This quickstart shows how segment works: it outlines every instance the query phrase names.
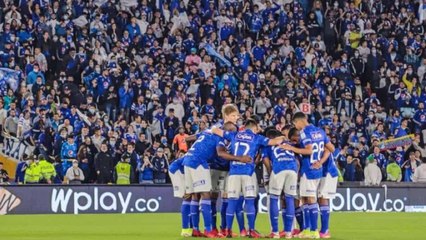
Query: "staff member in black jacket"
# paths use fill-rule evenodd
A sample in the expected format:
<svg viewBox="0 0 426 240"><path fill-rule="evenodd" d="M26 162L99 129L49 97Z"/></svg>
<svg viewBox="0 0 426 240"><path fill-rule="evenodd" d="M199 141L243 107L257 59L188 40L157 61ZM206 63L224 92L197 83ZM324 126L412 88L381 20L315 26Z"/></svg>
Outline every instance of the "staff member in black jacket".
<svg viewBox="0 0 426 240"><path fill-rule="evenodd" d="M108 146L106 141L103 141L101 145L101 152L97 153L95 157L95 168L97 176L97 181L95 181L99 184L106 184L112 182L112 175L114 166L113 165L114 160L112 156L108 153Z"/></svg>

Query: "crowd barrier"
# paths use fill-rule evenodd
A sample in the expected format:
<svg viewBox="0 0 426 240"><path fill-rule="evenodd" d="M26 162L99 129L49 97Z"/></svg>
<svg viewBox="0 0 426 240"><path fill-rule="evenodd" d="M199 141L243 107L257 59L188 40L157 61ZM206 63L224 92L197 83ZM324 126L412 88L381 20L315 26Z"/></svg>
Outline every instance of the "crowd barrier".
<svg viewBox="0 0 426 240"><path fill-rule="evenodd" d="M131 185L127 186L107 185L31 185L0 186L0 215L11 214L73 214L96 213L148 213L179 212L181 200L173 197L172 185ZM375 187L368 187L356 185L352 186L339 186L335 199L331 203L331 211L348 211L417 212L426 212L426 185L407 184L399 185L383 185ZM267 196L262 188L259 195L259 212L267 212L266 202Z"/></svg>

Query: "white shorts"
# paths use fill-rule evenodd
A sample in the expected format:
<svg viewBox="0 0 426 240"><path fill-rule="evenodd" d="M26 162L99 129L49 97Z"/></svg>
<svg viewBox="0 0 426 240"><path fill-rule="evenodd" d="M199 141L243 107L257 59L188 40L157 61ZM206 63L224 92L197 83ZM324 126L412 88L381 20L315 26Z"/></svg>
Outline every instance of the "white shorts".
<svg viewBox="0 0 426 240"><path fill-rule="evenodd" d="M211 178L210 173L210 169L204 167L200 165L195 169L186 166L184 167L185 177L185 192L188 194L196 193L209 192L212 190Z"/></svg>
<svg viewBox="0 0 426 240"><path fill-rule="evenodd" d="M319 186L320 179L307 179L305 174L301 176L300 181L300 196L303 197L317 197L317 194Z"/></svg>
<svg viewBox="0 0 426 240"><path fill-rule="evenodd" d="M185 195L185 175L181 172L179 170L174 173L169 172L169 174L173 187L174 197L181 198Z"/></svg>
<svg viewBox="0 0 426 240"><path fill-rule="evenodd" d="M269 184L269 193L275 195L280 196L283 190L286 195L290 195L295 196L297 195L297 173L294 171L290 170L286 170L280 172L276 174L272 171Z"/></svg>
<svg viewBox="0 0 426 240"><path fill-rule="evenodd" d="M245 175L230 175L228 178L228 198L239 198L241 194L242 193L244 197L256 197L258 193L258 187L256 175L254 172L251 176Z"/></svg>
<svg viewBox="0 0 426 240"><path fill-rule="evenodd" d="M228 171L224 171L213 169L210 170L212 182L212 191L215 192L226 192L227 188L227 180L229 172Z"/></svg>
<svg viewBox="0 0 426 240"><path fill-rule="evenodd" d="M269 194L269 190L270 178L269 173L268 173L266 168L264 164L263 166L263 176L264 188L267 194L268 192Z"/></svg>
<svg viewBox="0 0 426 240"><path fill-rule="evenodd" d="M321 178L320 181L318 193L318 197L320 198L329 199L334 199L336 192L338 180L338 177L333 177L328 173L326 176L326 177Z"/></svg>

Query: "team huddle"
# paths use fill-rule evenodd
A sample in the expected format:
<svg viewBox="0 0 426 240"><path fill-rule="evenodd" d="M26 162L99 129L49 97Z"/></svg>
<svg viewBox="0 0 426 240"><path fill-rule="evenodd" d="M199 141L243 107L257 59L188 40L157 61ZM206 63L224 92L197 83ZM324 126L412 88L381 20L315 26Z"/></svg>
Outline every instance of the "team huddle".
<svg viewBox="0 0 426 240"><path fill-rule="evenodd" d="M255 119L248 119L239 131L235 125L239 117L238 109L232 103L222 107L223 123L217 124L211 128L188 138L187 141L195 141L187 153L170 164L169 171L174 191L174 196L183 199L181 208L182 222L182 230L181 235L185 237L230 238L239 236L232 232L234 216L237 220L241 237L259 238L263 237L255 228L257 213L259 187L255 171L256 164L263 162L265 189L269 195L268 204L271 228L271 233L266 237L273 238L330 238L329 227L329 219L330 213L329 200L333 198L336 191L338 172L331 154L335 149L322 129L309 124L305 114L301 112L295 113L292 119L293 127L288 126L281 130L271 129L265 131L265 136L259 134L261 130ZM220 231L217 226L217 200L220 195L222 204L220 211L221 216ZM204 222L204 234L199 229L200 209ZM284 228L280 231L278 218L281 209ZM321 228L318 229L319 211L321 215ZM246 231L244 214L249 225ZM293 223L296 218L298 227Z"/></svg>

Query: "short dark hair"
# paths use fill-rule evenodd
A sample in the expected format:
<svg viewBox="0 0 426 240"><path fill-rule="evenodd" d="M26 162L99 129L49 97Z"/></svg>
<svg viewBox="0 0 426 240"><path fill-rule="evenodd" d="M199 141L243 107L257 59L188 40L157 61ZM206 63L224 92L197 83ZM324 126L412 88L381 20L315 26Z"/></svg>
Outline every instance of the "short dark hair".
<svg viewBox="0 0 426 240"><path fill-rule="evenodd" d="M291 127L293 128L290 128L288 134L288 138L290 138L297 135L298 131L295 127Z"/></svg>
<svg viewBox="0 0 426 240"><path fill-rule="evenodd" d="M0 165L3 165L3 162L0 162Z"/></svg>
<svg viewBox="0 0 426 240"><path fill-rule="evenodd" d="M297 121L295 120L306 119L306 115L302 112L297 112L293 115L292 120L292 122Z"/></svg>
<svg viewBox="0 0 426 240"><path fill-rule="evenodd" d="M251 118L248 118L245 123L244 125L248 128L250 128L256 126L258 125L256 124L258 124L256 120Z"/></svg>
<svg viewBox="0 0 426 240"><path fill-rule="evenodd" d="M271 139L281 136L282 136L281 132L277 131L279 130L273 129L271 129L266 132L266 137L270 138Z"/></svg>
<svg viewBox="0 0 426 240"><path fill-rule="evenodd" d="M227 122L223 125L223 129L227 131L233 131L238 130L237 126L233 123L231 122Z"/></svg>

